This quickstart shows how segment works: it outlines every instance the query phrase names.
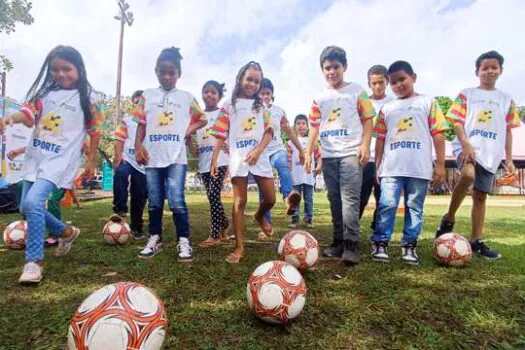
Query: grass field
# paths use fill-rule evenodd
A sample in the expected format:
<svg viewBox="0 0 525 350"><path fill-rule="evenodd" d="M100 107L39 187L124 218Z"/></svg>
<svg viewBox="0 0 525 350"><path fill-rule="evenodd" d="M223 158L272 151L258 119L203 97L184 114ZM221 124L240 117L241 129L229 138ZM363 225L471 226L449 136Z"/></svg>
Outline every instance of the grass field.
<svg viewBox="0 0 525 350"><path fill-rule="evenodd" d="M400 262L399 233L391 246L391 265L379 265L372 262L369 256L368 238L371 212L367 212L362 224L362 241L363 263L355 267L345 267L332 260L321 260L315 269L305 274L308 291L306 307L298 318L285 327L267 325L252 316L248 309L245 294L247 278L257 265L276 258L276 248L279 238L287 231L283 205L279 202L274 212L277 236L272 241L262 243L255 240L257 230L250 218L256 208L253 194L247 213L248 231L247 257L242 264L233 266L223 261L231 246L194 250L194 262L190 264L177 263L172 221L167 211L165 218L165 240L168 248L157 257L146 262L135 257L144 241L133 241L122 248L103 245L99 232L111 210L111 202L107 200L86 203L82 210L66 209L64 216L82 229L82 234L68 257L59 259L51 256L51 251L46 251L45 279L39 286L21 287L17 282L23 263L23 252L0 249L0 349L64 349L70 317L82 301L94 290L110 283L123 280L140 282L154 289L165 303L170 320L165 349L493 349L525 349L525 207L489 207L487 214L486 234L491 246L503 253L503 260L491 263L476 257L467 268L458 269L438 267L431 256L431 248L433 232L445 206L427 205L424 230L420 243L421 266L415 267L405 266ZM208 202L203 194L187 195L194 243L206 237L208 226ZM311 230L323 247L331 243L331 227L329 209L325 194L315 194L315 229ZM456 232L469 232L469 207L460 211ZM1 229L17 215L0 216ZM400 232L402 220L398 220L396 232Z"/></svg>

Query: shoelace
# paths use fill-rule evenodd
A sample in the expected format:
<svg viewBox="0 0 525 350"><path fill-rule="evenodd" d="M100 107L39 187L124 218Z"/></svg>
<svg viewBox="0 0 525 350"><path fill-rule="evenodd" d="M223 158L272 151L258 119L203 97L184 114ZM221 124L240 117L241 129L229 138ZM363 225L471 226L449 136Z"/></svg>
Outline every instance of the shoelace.
<svg viewBox="0 0 525 350"><path fill-rule="evenodd" d="M27 263L24 268L24 272L31 273L38 273L40 271L40 267L35 263Z"/></svg>
<svg viewBox="0 0 525 350"><path fill-rule="evenodd" d="M178 247L181 253L185 254L189 254L190 250L191 252L191 247L188 240L185 240L181 239L178 244Z"/></svg>
<svg viewBox="0 0 525 350"><path fill-rule="evenodd" d="M159 240L159 237L156 235L152 235L154 236L151 236L146 246L146 248L149 248L153 250L156 246Z"/></svg>

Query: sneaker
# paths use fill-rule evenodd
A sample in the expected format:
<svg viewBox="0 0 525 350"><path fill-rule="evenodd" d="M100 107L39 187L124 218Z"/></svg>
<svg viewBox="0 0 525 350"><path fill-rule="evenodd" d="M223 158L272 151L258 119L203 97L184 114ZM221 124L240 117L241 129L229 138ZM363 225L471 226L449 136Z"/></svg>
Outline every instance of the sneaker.
<svg viewBox="0 0 525 350"><path fill-rule="evenodd" d="M151 235L149 239L147 244L141 252L139 252L138 257L141 258L146 259L151 258L159 253L163 250L163 243L161 239L160 235Z"/></svg>
<svg viewBox="0 0 525 350"><path fill-rule="evenodd" d="M19 279L19 283L22 284L33 284L38 283L41 281L43 268L41 266L34 262L27 262L24 266L22 275Z"/></svg>
<svg viewBox="0 0 525 350"><path fill-rule="evenodd" d="M311 220L306 220L304 221L305 223L305 227L308 229L314 228L314 226Z"/></svg>
<svg viewBox="0 0 525 350"><path fill-rule="evenodd" d="M345 240L343 245L344 249L341 258L342 263L351 264L355 265L360 263L359 241L355 241Z"/></svg>
<svg viewBox="0 0 525 350"><path fill-rule="evenodd" d="M482 240L474 240L476 241L471 241L471 245L472 251L487 259L492 260L497 260L501 258L501 254L491 250Z"/></svg>
<svg viewBox="0 0 525 350"><path fill-rule="evenodd" d="M126 214L118 213L110 216L109 221L111 221L117 223L122 223L124 220L124 215Z"/></svg>
<svg viewBox="0 0 525 350"><path fill-rule="evenodd" d="M389 263L388 246L388 242L373 242L372 249L372 257L373 261L383 263Z"/></svg>
<svg viewBox="0 0 525 350"><path fill-rule="evenodd" d="M59 242L54 251L54 256L56 257L60 257L68 255L69 252L75 239L77 239L80 234L80 230L76 227L72 226L68 226L65 230L69 230L71 231L68 237L63 238L59 238Z"/></svg>
<svg viewBox="0 0 525 350"><path fill-rule="evenodd" d="M454 226L454 222L452 222L445 220L445 216L443 216L441 220L440 224L436 232L435 237L436 238L437 238L442 235L447 233L451 233L453 230Z"/></svg>
<svg viewBox="0 0 525 350"><path fill-rule="evenodd" d="M177 247L178 252L177 259L178 261L185 262L191 262L192 260L192 248L191 243L188 238L184 237L180 237L179 240Z"/></svg>
<svg viewBox="0 0 525 350"><path fill-rule="evenodd" d="M288 228L290 228L295 229L299 227L299 222L297 221L292 221L289 225L288 223Z"/></svg>
<svg viewBox="0 0 525 350"><path fill-rule="evenodd" d="M334 258L340 258L343 254L344 247L342 241L335 241L335 239L333 243L330 247L326 248L323 252L323 257Z"/></svg>
<svg viewBox="0 0 525 350"><path fill-rule="evenodd" d="M403 244L401 253L402 257L402 261L407 264L412 265L418 265L420 261L417 252L416 248L417 242L412 242L404 245Z"/></svg>
<svg viewBox="0 0 525 350"><path fill-rule="evenodd" d="M58 239L52 238L54 237L48 237L44 242L44 247L53 247L58 245Z"/></svg>
<svg viewBox="0 0 525 350"><path fill-rule="evenodd" d="M141 231L136 230L132 230L131 233L132 237L136 240L140 240L146 238L146 235Z"/></svg>
<svg viewBox="0 0 525 350"><path fill-rule="evenodd" d="M287 210L286 214L289 216L293 215L295 212L300 203L301 199L301 194L296 190L292 190L286 198L285 201L286 207L287 205Z"/></svg>

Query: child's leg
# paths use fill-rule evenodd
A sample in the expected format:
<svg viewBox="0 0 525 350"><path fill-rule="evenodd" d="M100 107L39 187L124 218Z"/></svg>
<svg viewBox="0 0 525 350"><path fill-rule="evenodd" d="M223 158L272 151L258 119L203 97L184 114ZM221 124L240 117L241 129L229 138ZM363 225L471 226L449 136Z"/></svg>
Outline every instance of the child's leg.
<svg viewBox="0 0 525 350"><path fill-rule="evenodd" d="M360 201L360 207L359 218L362 217L370 198L374 186L375 168L375 164L372 162L368 162L363 169L363 174L361 190Z"/></svg>
<svg viewBox="0 0 525 350"><path fill-rule="evenodd" d="M146 204L147 196L147 186L146 175L142 173L130 166L131 170L130 193L130 202L131 230L139 233L143 233L143 216L144 208Z"/></svg>
<svg viewBox="0 0 525 350"><path fill-rule="evenodd" d="M294 211L300 205L301 195L296 191L294 191L292 178L288 163L288 156L286 151L282 150L276 153L271 157L270 161L273 167L277 170L279 178L281 191L286 204L288 206L287 211L287 215L293 215Z"/></svg>
<svg viewBox="0 0 525 350"><path fill-rule="evenodd" d="M167 193L169 206L173 215L173 221L176 228L176 233L179 240L184 237L189 239L190 234L189 225L189 216L184 194L187 168L187 165L183 164L172 164L167 169L167 177L166 181L167 185Z"/></svg>
<svg viewBox="0 0 525 350"><path fill-rule="evenodd" d="M129 178L131 173L132 167L127 163L123 162L115 169L113 183L113 210L115 214L123 214L128 212L128 207L127 203L128 199L128 194Z"/></svg>
<svg viewBox="0 0 525 350"><path fill-rule="evenodd" d="M259 224L263 232L267 236L272 234L273 230L270 223L265 220L264 217L265 213L269 211L274 206L275 202L275 191L273 178L267 178L258 176L254 176L260 191L262 192L263 198L262 202L259 203L259 207L255 214L255 218Z"/></svg>
<svg viewBox="0 0 525 350"><path fill-rule="evenodd" d="M146 168L146 172L148 196L149 231L150 236L155 235L162 236L162 219L165 195L166 195L165 182L165 176L166 168Z"/></svg>
<svg viewBox="0 0 525 350"><path fill-rule="evenodd" d="M377 179L374 175L374 179L373 183L374 191L373 189L375 201L375 207L373 215L373 222L372 220L371 227L373 231L375 229L375 225L377 218L377 216L379 201L381 193L381 188L378 182L377 183ZM374 166L374 173L375 175L375 164Z"/></svg>
<svg viewBox="0 0 525 350"><path fill-rule="evenodd" d="M358 159L356 156L350 156L342 159L340 164L339 177L342 202L342 209L344 229L343 237L345 241L359 242L360 229L359 218L360 192L362 184L362 176L363 172Z"/></svg>
<svg viewBox="0 0 525 350"><path fill-rule="evenodd" d="M313 197L314 187L311 185L303 184L304 208L304 218L305 222L311 222L313 218Z"/></svg>
<svg viewBox="0 0 525 350"><path fill-rule="evenodd" d="M476 175L475 172L475 165L471 163L462 165L461 174L458 182L455 186L452 195L451 200L448 211L444 218L447 222L454 222L456 213L463 201L468 192L469 187L473 184Z"/></svg>
<svg viewBox="0 0 525 350"><path fill-rule="evenodd" d="M381 194L378 206L378 213L375 230L372 236L372 242L389 242L393 233L394 229L396 214L401 194L403 190L403 182L402 178L396 177L381 178Z"/></svg>
<svg viewBox="0 0 525 350"><path fill-rule="evenodd" d="M215 240L219 240L224 229L228 227L229 224L225 214L223 205L221 201L221 192L225 174L227 170L227 167L220 167L217 177L212 177L209 172L201 174L206 191L207 197L210 203L210 218L211 222L210 233L210 237Z"/></svg>
<svg viewBox="0 0 525 350"><path fill-rule="evenodd" d="M235 249L233 253L228 256L227 261L232 263L236 263L240 261L244 255L244 238L245 232L244 217L244 213L247 201L247 195L248 177L234 177L231 179L233 194L233 211L232 215L236 241L235 244Z"/></svg>
<svg viewBox="0 0 525 350"><path fill-rule="evenodd" d="M482 239L482 234L483 230L486 207L486 203L487 193L479 191L474 189L472 193L473 205L471 213L472 225L472 240L478 240Z"/></svg>
<svg viewBox="0 0 525 350"><path fill-rule="evenodd" d="M403 177L404 185L405 216L403 236L401 243L402 245L413 244L417 241L422 229L424 216L423 215L424 202L425 200L429 185L427 180Z"/></svg>
<svg viewBox="0 0 525 350"><path fill-rule="evenodd" d="M323 176L328 194L327 195L329 200L333 226L333 246L342 245L343 239L343 220L342 207L339 170L340 164L340 158L323 158Z"/></svg>
<svg viewBox="0 0 525 350"><path fill-rule="evenodd" d="M292 217L292 222L296 223L297 222L299 221L300 213L300 206L298 206L294 212L293 216ZM301 194L302 192L303 194L302 189L304 185L296 185L292 187L295 188L293 189L297 191ZM305 208L306 206L306 201L305 204Z"/></svg>

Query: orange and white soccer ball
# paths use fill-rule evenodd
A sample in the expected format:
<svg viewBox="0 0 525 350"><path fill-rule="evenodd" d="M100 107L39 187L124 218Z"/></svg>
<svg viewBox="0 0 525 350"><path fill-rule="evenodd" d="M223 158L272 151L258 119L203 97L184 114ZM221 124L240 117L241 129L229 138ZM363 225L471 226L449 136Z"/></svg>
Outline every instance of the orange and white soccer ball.
<svg viewBox="0 0 525 350"><path fill-rule="evenodd" d="M148 288L138 283L130 282L121 282L108 285L94 292L82 303L74 314L71 321L68 334L68 349L73 350L100 350L105 349L120 350L130 349L153 350L162 349L167 327L167 320L163 302Z"/></svg>
<svg viewBox="0 0 525 350"><path fill-rule="evenodd" d="M5 244L11 249L24 249L26 245L27 231L27 222L23 220L19 220L13 222L6 227L3 233L3 239Z"/></svg>
<svg viewBox="0 0 525 350"><path fill-rule="evenodd" d="M464 266L470 261L472 254L471 246L469 241L461 235L456 233L448 233L440 236L435 240L433 248L433 255L440 264L452 266Z"/></svg>
<svg viewBox="0 0 525 350"><path fill-rule="evenodd" d="M278 247L278 254L281 259L291 264L298 269L302 271L309 269L317 262L319 254L319 245L316 239L308 232L300 230L294 230L286 234L281 240Z"/></svg>
<svg viewBox="0 0 525 350"><path fill-rule="evenodd" d="M105 242L110 245L120 245L124 244L128 241L130 234L130 228L128 224L124 221L116 222L109 220L105 225L103 229L103 237Z"/></svg>
<svg viewBox="0 0 525 350"><path fill-rule="evenodd" d="M299 315L304 307L306 295L306 286L303 277L297 269L288 263L281 261L271 261L263 264L256 268L249 278L247 286L247 297L249 306L256 316L267 322L275 324L284 324Z"/></svg>

